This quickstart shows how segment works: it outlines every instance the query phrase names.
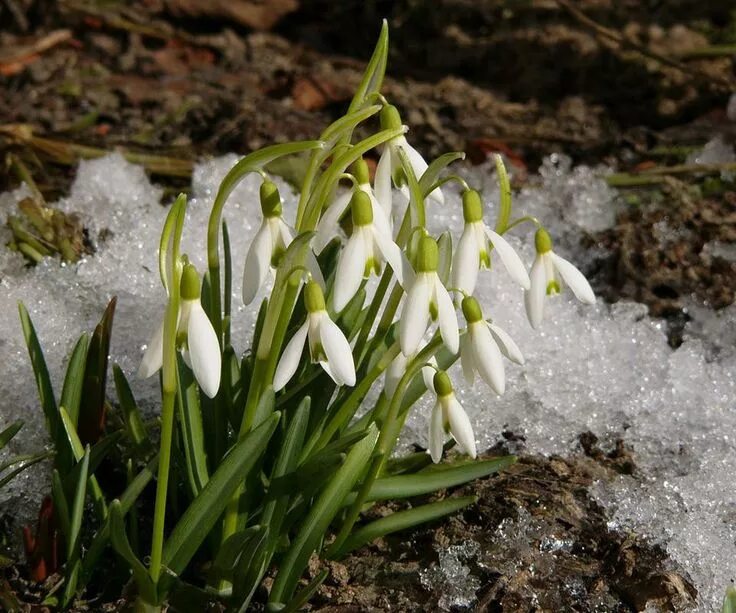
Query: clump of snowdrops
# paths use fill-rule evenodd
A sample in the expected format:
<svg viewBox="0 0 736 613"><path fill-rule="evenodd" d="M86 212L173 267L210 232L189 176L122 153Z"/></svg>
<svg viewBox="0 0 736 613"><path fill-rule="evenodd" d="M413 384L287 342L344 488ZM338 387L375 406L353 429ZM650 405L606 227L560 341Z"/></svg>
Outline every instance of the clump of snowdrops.
<svg viewBox="0 0 736 613"><path fill-rule="evenodd" d="M459 358L465 379L479 378L499 395L505 393L504 361L525 362L511 334L487 318L491 305L481 304L473 293L491 265L503 266L524 294L529 321L536 329L542 322L546 299L568 286L583 303L596 301L584 275L554 251L551 237L535 218L513 219L509 183L501 158L495 158L501 190L499 209L490 212L481 195L449 169L464 154L449 152L428 164L410 144L398 109L379 93L388 57L386 25L347 114L326 128L318 140L274 145L245 156L226 175L214 201L207 230L207 270L198 271L188 258L181 240L187 202L183 195L172 205L159 242L159 269L168 304L142 358L139 376L160 375L162 398L159 440L152 443L122 370L114 369L122 422L118 438L128 442L128 487L110 503L106 486L93 473L111 447L109 434L78 434L87 421L99 420L99 412L85 418L83 386L94 347L92 372L104 383L105 356L93 337L76 346L58 409L29 318L24 315L24 327L57 453L54 500L67 547L62 606L82 590L109 542L132 574L138 610L157 610L177 594L187 594L190 603L217 598L232 610L246 610L267 574L273 578L266 599L270 611L295 611L311 597L327 573L302 581L311 555L336 559L380 536L444 516L475 502L473 497L447 497L365 523L361 515L376 501L419 496L485 476L514 462L512 456L478 461L473 425L456 397L448 368ZM251 172L261 175L260 203L263 219L244 262L232 262L223 211L235 186ZM276 159L297 155L308 156L293 225L286 218L281 196L266 168ZM392 454L408 414L425 393L434 397L426 452L395 459ZM451 181L461 186L464 232L455 246L449 233L430 235L426 221L444 202L443 187ZM234 299L259 310L250 349L231 346L230 315ZM503 236L511 230L531 227L537 255L529 270ZM96 502L92 544L81 548L82 510L87 494ZM137 498L155 480L155 502L150 522L138 513ZM364 155L376 149L381 152L372 183ZM243 297L231 295L232 275L243 273ZM375 125L374 134L355 142L354 129ZM138 524L150 527L150 547L142 545ZM363 401L375 385L383 389L374 404ZM111 311L101 324L103 335L111 324ZM436 468L453 446L452 461Z"/></svg>

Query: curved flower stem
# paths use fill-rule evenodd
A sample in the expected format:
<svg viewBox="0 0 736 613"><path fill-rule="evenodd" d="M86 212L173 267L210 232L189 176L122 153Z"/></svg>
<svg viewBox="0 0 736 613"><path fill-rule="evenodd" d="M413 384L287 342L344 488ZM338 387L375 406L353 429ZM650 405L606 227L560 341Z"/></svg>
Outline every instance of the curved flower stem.
<svg viewBox="0 0 736 613"><path fill-rule="evenodd" d="M524 216L519 218L508 224L504 231L504 234L519 225L526 222L535 224L539 228L543 227L540 221L536 217L530 216Z"/></svg>
<svg viewBox="0 0 736 613"><path fill-rule="evenodd" d="M162 388L161 435L157 481L149 572L154 584L158 583L161 571L165 524L166 504L171 458L171 448L173 436L175 401L177 390L176 340L179 309L180 275L179 257L180 245L186 209L186 196L180 194L174 205L176 212L173 227L173 241L171 253L172 268L169 291L169 299L165 313L162 377Z"/></svg>
<svg viewBox="0 0 736 613"><path fill-rule="evenodd" d="M500 194L500 208L495 230L499 234L503 234L507 229L512 210L511 188L507 171L500 155L495 154L494 159L499 182Z"/></svg>

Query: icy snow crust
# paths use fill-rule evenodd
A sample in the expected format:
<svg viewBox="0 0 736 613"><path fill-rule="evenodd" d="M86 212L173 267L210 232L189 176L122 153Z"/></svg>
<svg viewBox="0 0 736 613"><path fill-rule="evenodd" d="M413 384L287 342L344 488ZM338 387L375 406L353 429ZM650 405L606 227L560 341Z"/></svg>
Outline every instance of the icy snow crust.
<svg viewBox="0 0 736 613"><path fill-rule="evenodd" d="M485 384L466 385L458 368L452 370L459 398L472 418L481 449L494 445L503 429L525 436L525 451L544 454L576 452L578 434L590 429L605 442L620 437L633 446L641 475L594 486L593 494L608 508L612 528L642 533L661 543L690 575L699 589L699 612L717 610L725 588L735 576L736 472L736 392L735 377L736 305L718 313L694 308L695 322L683 346L674 352L667 344L662 321L647 318L645 306L631 303L582 307L567 292L548 303L542 331L534 332L525 319L520 290L499 266L496 273L482 272L477 289L486 314L512 335L528 360L523 368L507 362L507 392L498 398ZM0 248L0 348L4 375L0 381L0 428L19 418L27 423L10 447L12 452L36 451L45 444L43 420L17 314L17 301L25 302L36 326L58 395L64 367L76 337L96 324L109 298L119 296L110 356L127 373L140 404L151 413L158 409L157 378L142 382L134 375L140 356L163 311L164 295L158 276L156 249L166 209L158 203L161 193L140 169L116 154L101 159L81 163L70 195L59 206L83 214L99 252L71 267L50 259L33 269L25 268L19 256ZM555 249L584 268L592 253L579 248L580 236L612 226L615 217L616 195L599 177L606 169L572 168L565 156L550 156L531 185L515 197L515 212L537 216L557 239ZM225 210L232 241L234 269L233 345L241 351L249 345L257 308L243 308L240 301L242 265L248 244L261 220L258 199L259 176L249 176L232 194ZM196 165L184 240L185 252L204 271L206 220L220 180L238 158L231 155ZM45 483L43 469L23 475L0 492L0 505L25 521L35 515ZM430 207L431 230L451 229L457 238L462 222L458 193L447 190L445 208ZM466 171L469 182L483 190L489 223L497 203L498 186L489 166ZM401 446L425 442L430 406L426 399L412 412ZM509 238L528 264L533 260L533 228L521 226ZM0 196L0 211L7 214L27 192L23 188ZM294 215L295 195L279 180L288 220ZM5 229L0 227L0 242L8 239Z"/></svg>

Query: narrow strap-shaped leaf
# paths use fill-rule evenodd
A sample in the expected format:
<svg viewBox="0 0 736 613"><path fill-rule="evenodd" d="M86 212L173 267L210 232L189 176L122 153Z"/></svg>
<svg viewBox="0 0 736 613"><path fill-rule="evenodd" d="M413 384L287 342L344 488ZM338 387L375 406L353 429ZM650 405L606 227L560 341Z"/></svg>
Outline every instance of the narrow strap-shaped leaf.
<svg viewBox="0 0 736 613"><path fill-rule="evenodd" d="M471 462L457 466L448 466L440 471L430 471L419 473L379 478L374 483L367 497L367 501L373 501L412 497L427 494L438 490L460 485L476 479L485 477L509 467L516 462L516 456L505 456L488 460Z"/></svg>
<svg viewBox="0 0 736 613"><path fill-rule="evenodd" d="M349 107L348 112L354 111L360 108L371 93L380 91L386 69L388 52L388 24L384 18L378 40L363 76Z"/></svg>
<svg viewBox="0 0 736 613"><path fill-rule="evenodd" d="M115 500L119 505L121 514L125 516L131 509L141 494L154 477L158 462L158 455L156 455L139 473L129 484L119 499ZM96 564L107 545L110 538L110 514L93 539L83 561L82 577L85 584L95 569Z"/></svg>
<svg viewBox="0 0 736 613"><path fill-rule="evenodd" d="M311 555L315 550L332 520L340 509L344 499L363 474L374 449L379 434L376 427L372 425L371 432L351 449L344 463L328 483L311 509L290 549L281 565L270 595L270 602L275 603L288 601Z"/></svg>
<svg viewBox="0 0 736 613"><path fill-rule="evenodd" d="M295 595L295 596L284 608L280 609L280 613L295 613L301 610L315 593L327 577L329 573L327 569L324 569L318 573L312 581Z"/></svg>
<svg viewBox="0 0 736 613"><path fill-rule="evenodd" d="M164 545L163 556L163 565L176 574L181 573L206 537L228 504L231 496L241 484L264 451L273 433L280 418L280 413L275 412L259 426L247 434L235 445L200 493L183 514Z"/></svg>
<svg viewBox="0 0 736 613"><path fill-rule="evenodd" d="M5 463L1 471L14 467L9 473L0 478L0 489L1 489L16 477L28 468L48 458L53 454L45 452L36 455L28 456L21 458L16 458Z"/></svg>
<svg viewBox="0 0 736 613"><path fill-rule="evenodd" d="M497 233L502 234L507 230L512 208L511 188L509 179L502 157L496 153L495 158L495 162L500 192L500 204L498 217L495 229Z"/></svg>
<svg viewBox="0 0 736 613"><path fill-rule="evenodd" d="M113 546L117 552L127 563L131 570L140 594L146 599L149 604L156 604L157 599L156 594L156 589L145 566L137 557L130 546L125 529L124 514L122 510L120 501L115 499L110 506L110 539Z"/></svg>
<svg viewBox="0 0 736 613"><path fill-rule="evenodd" d="M127 433L134 445L142 451L146 451L152 448L152 445L148 435L147 429L127 379L119 365L114 364L112 369L114 381L119 403L123 413L123 419Z"/></svg>
<svg viewBox="0 0 736 613"><path fill-rule="evenodd" d="M224 347L230 346L230 327L232 296L232 260L230 238L227 223L223 219L222 226L223 252L224 258L224 277L223 282L224 286L223 317ZM209 294L209 290L203 290L202 294L205 295Z"/></svg>
<svg viewBox="0 0 736 613"><path fill-rule="evenodd" d="M215 558L210 569L208 582L211 586L222 580L232 581L233 570L239 558L251 540L255 539L260 542L264 539L268 530L267 526L261 525L255 525L234 534L227 539L220 545Z"/></svg>
<svg viewBox="0 0 736 613"><path fill-rule="evenodd" d="M474 504L477 500L476 496L457 497L423 505L404 511L400 511L374 521L360 528L349 537L335 557L340 557L353 550L382 536L419 525L453 513L469 505Z"/></svg>
<svg viewBox="0 0 736 613"><path fill-rule="evenodd" d="M199 398L199 388L191 372L179 354L177 360L179 372L178 381L177 406L179 414L179 423L183 442L186 470L190 489L193 498L199 494L209 479L202 421L202 416Z"/></svg>
<svg viewBox="0 0 736 613"><path fill-rule="evenodd" d="M22 428L25 423L21 420L17 420L10 425L1 432L0 433L0 450L2 450L8 443L18 432Z"/></svg>
<svg viewBox="0 0 736 613"><path fill-rule="evenodd" d="M69 413L73 423L77 424L84 380L84 375L88 349L89 345L89 337L85 332L78 340L73 350L66 372L60 400L60 405L65 407Z"/></svg>
<svg viewBox="0 0 736 613"><path fill-rule="evenodd" d="M451 164L456 161L465 159L465 152L449 152L440 156L431 162L428 167L419 179L419 185L422 192L425 197L429 195L434 190L434 185L442 171Z"/></svg>
<svg viewBox="0 0 736 613"><path fill-rule="evenodd" d="M54 469L52 473L52 495L54 507L54 511L59 522L62 534L65 538L69 538L71 530L71 523L68 503L60 475L57 469Z"/></svg>
<svg viewBox="0 0 736 613"><path fill-rule="evenodd" d="M67 556L64 591L62 597L62 606L66 607L71 601L76 593L81 564L80 560L81 552L81 544L80 540L82 521L84 510L90 458L90 448L88 445L80 464L80 475L69 513L69 532L65 535L67 544Z"/></svg>
<svg viewBox="0 0 736 613"><path fill-rule="evenodd" d="M275 395L272 386L269 385L263 392L257 406L255 414L254 426L257 426L275 412Z"/></svg>
<svg viewBox="0 0 736 613"><path fill-rule="evenodd" d="M726 591L723 604L722 613L736 613L736 588L733 586L729 586Z"/></svg>
<svg viewBox="0 0 736 613"><path fill-rule="evenodd" d="M40 401L45 417L48 430L57 452L56 463L60 468L61 472L65 472L73 463L72 454L67 441L58 411L48 369L37 334L26 307L20 302L18 306L21 325L28 350L38 389Z"/></svg>
<svg viewBox="0 0 736 613"><path fill-rule="evenodd" d="M122 436L121 432L115 431L106 436L91 448L89 466L87 471L91 477L97 468L107 455L115 446ZM75 488L79 478L81 478L81 460L74 467L64 478L64 484L67 492L71 492L70 488Z"/></svg>

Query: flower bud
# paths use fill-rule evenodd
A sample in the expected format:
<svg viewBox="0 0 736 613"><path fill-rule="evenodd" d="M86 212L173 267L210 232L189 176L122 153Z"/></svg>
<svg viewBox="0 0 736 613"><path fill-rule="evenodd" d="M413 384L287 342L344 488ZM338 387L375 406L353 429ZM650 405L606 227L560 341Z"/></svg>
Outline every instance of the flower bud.
<svg viewBox="0 0 736 613"><path fill-rule="evenodd" d="M417 273L428 272L436 272L438 268L439 258L439 252L437 242L431 237L423 235L420 239L417 251L416 262Z"/></svg>
<svg viewBox="0 0 736 613"><path fill-rule="evenodd" d="M260 190L260 197L261 207L264 218L275 217L280 217L282 214L282 205L280 195L277 187L272 181L265 179L261 185Z"/></svg>
<svg viewBox="0 0 736 613"><path fill-rule="evenodd" d="M452 383L448 375L445 371L439 371L434 375L433 382L434 388L438 397L444 397L453 393L453 388Z"/></svg>
<svg viewBox="0 0 736 613"><path fill-rule="evenodd" d="M324 295L320 285L316 282L311 280L306 283L304 290L304 303L306 308L309 313L313 313L326 310Z"/></svg>
<svg viewBox="0 0 736 613"><path fill-rule="evenodd" d="M361 226L367 226L373 224L373 207L369 196L361 189L355 191L352 197L351 202L352 219L354 227Z"/></svg>
<svg viewBox="0 0 736 613"><path fill-rule="evenodd" d="M483 209L481 199L479 194L476 190L468 189L462 194L463 214L465 223L474 223L482 220Z"/></svg>
<svg viewBox="0 0 736 613"><path fill-rule="evenodd" d="M369 184L370 180L370 175L368 165L365 160L361 157L352 164L351 168L351 172L359 185Z"/></svg>
<svg viewBox="0 0 736 613"><path fill-rule="evenodd" d="M183 269L180 285L180 292L183 300L196 300L200 298L201 289L200 278L195 266L191 264L186 264Z"/></svg>
<svg viewBox="0 0 736 613"><path fill-rule="evenodd" d="M541 254L546 253L552 250L552 240L548 232L544 228L540 228L536 231L535 238L535 245L537 253Z"/></svg>
<svg viewBox="0 0 736 613"><path fill-rule="evenodd" d="M401 118L397 108L393 105L384 105L380 112L380 124L382 129L396 129L402 126Z"/></svg>
<svg viewBox="0 0 736 613"><path fill-rule="evenodd" d="M475 323L483 319L482 311L479 303L475 297L471 296L466 296L462 301L462 311L467 323L470 324Z"/></svg>

